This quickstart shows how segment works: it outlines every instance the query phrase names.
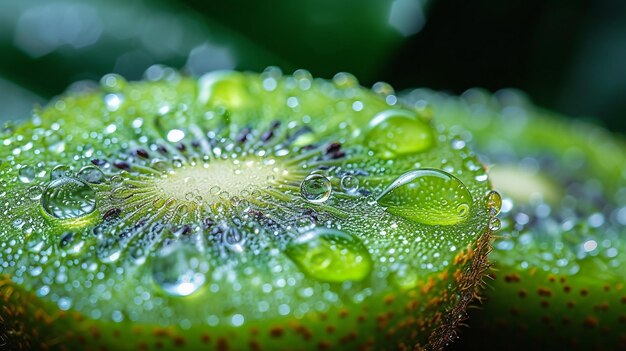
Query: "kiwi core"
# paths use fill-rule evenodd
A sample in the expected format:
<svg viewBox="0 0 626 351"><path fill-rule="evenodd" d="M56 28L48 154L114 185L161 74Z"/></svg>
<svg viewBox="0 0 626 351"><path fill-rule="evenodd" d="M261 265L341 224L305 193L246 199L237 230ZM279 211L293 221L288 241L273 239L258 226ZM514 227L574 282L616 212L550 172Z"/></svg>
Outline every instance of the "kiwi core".
<svg viewBox="0 0 626 351"><path fill-rule="evenodd" d="M245 190L259 189L271 185L276 176L287 174L287 171L277 166L274 162L270 162L250 159L248 160L222 160L205 164L187 165L169 172L157 182L160 189L166 197L181 201L199 199L208 202L216 202L230 195L240 194Z"/></svg>

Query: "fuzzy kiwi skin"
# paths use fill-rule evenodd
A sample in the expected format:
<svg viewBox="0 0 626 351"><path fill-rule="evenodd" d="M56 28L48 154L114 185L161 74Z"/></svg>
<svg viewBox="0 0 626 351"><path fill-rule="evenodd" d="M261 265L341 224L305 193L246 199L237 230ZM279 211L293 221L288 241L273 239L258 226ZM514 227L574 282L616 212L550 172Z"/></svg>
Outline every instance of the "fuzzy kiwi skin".
<svg viewBox="0 0 626 351"><path fill-rule="evenodd" d="M434 103L432 108L448 127L460 126L471 131L464 139L472 143L490 166L495 187L509 203L507 211L501 214L502 228L498 234L490 257L494 266L490 273L483 303L470 313L469 327L461 332L462 342L456 344L455 349L525 350L538 349L626 350L626 213L626 143L623 138L593 125L568 119L535 107L519 92L505 90L492 95L474 88L458 98L420 90L410 93L409 100L415 103L423 99ZM536 202L515 191L520 184L536 184L535 190L543 192L544 200ZM531 173L523 165L529 165L534 169ZM498 173L507 177L498 180Z"/></svg>
<svg viewBox="0 0 626 351"><path fill-rule="evenodd" d="M393 279L392 274L372 275L355 285L380 290L358 304L347 298L320 311L312 311L301 316L275 314L247 319L243 325L194 323L184 322L187 316L198 318L193 310L214 302L206 288L199 296L204 299L170 298L154 290L153 298L172 303L160 306L175 312L168 319L153 310L154 321L140 314L117 321L108 316L92 317L94 308L110 312L114 305L122 306L137 297L130 291L110 289L117 296L109 300L103 297L109 290L93 292L94 306L83 303L80 308L60 308L62 304L49 293L41 294L41 283L35 274L26 275L19 267L34 268L40 255L27 253L29 242L40 238L58 250L58 242L66 230L82 231L118 220L123 224L133 207L117 206L98 189L98 208L82 222L67 223L42 219L38 201L24 199L33 184L18 184L20 163L45 161L45 169L69 164L74 172L89 164L101 165L108 160L113 167L104 170L108 181L133 167L117 159L123 154L129 160L144 158L145 152L130 144L139 136L156 132L147 125L165 103L182 104L200 114L227 106L233 112L223 115L229 126L237 125L239 119L258 120L259 128L266 128L275 117L290 121L292 111L286 108L287 97L299 97L302 108L323 125L335 126L348 121L351 127L365 126L377 111L389 109L389 92L382 96L357 86L348 75L339 75L334 81L310 80L308 89L299 90L297 77L307 76L301 72L294 76L278 77L275 68L262 75L229 72L218 95L220 106L196 102L202 93L197 80L178 76L157 82L125 83L118 77L105 77L103 90L60 98L35 114L31 122L5 129L4 139L9 140L0 151L4 162L0 167L9 201L2 203L3 223L15 224L3 228L0 261L4 266L0 280L0 334L3 348L11 350L43 349L48 350L135 350L190 349L242 350L251 349L440 349L456 339L454 331L464 318L467 305L476 295L487 265L486 256L490 249L489 208L484 196L489 190L484 171L470 150L452 148L448 135L438 132L433 150L394 159L396 167L419 160L422 167L447 165L452 169L461 170L465 162L474 166L457 174L473 194L472 216L456 226L414 226L434 244L424 245L446 264L439 270L418 269L417 282L401 288L379 279ZM117 274L109 267L125 269L113 279L132 288L144 284L144 276L126 272L146 272L128 266L124 260L101 264L107 274ZM87 236L84 257L60 259L59 264L75 259L91 260L101 239ZM299 278L323 291L310 301L321 301L323 292L341 290L339 285L320 284L309 277ZM105 147L92 141L101 136L98 131L104 131L106 140L121 140L120 147ZM268 76L277 80L279 88L266 91L261 87ZM443 239L460 244L439 252L435 243ZM51 290L62 295L70 286L62 282L49 284ZM356 99L364 103L363 114L346 109ZM294 212L318 208L294 199ZM66 142L60 149L54 131L61 131ZM346 138L330 130L322 133L325 138ZM136 116L144 116L145 129L135 127ZM288 273L301 274L294 265L284 264ZM75 291L70 296L79 302L86 296ZM38 231L21 232L31 224L33 220ZM375 255L377 243L373 240L368 248ZM130 306L124 312L126 316L139 310ZM383 261L374 260L374 268L384 267ZM43 142L42 155L27 151L39 149ZM320 217L333 219L320 208ZM261 273L264 280L272 276L269 271ZM363 217L363 221L379 221L383 219ZM184 150L194 146L190 143L177 148ZM36 180L46 187L51 184L46 180ZM326 110L334 107L342 109L340 113ZM32 138L43 131L44 139ZM332 142L325 149L337 149ZM346 148L355 147L346 139ZM85 154L87 142L92 148ZM69 274L83 274L70 269ZM224 311L229 318L233 311ZM393 245L400 239L392 238Z"/></svg>

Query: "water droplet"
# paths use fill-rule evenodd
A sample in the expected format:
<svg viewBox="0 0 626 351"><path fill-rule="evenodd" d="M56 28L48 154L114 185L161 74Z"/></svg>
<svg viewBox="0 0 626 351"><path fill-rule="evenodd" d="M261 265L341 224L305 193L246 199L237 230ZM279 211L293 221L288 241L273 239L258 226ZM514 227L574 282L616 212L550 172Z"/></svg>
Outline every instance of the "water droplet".
<svg viewBox="0 0 626 351"><path fill-rule="evenodd" d="M30 166L26 166L21 168L20 168L18 172L19 176L19 180L24 183L28 183L32 182L35 178L36 176L36 172L34 168Z"/></svg>
<svg viewBox="0 0 626 351"><path fill-rule="evenodd" d="M231 71L214 71L203 76L198 80L199 88L198 98L201 103L210 104L214 106L223 106L230 109L242 107L254 100L250 98L248 90L248 84L244 75L240 73Z"/></svg>
<svg viewBox="0 0 626 351"><path fill-rule="evenodd" d="M55 167L54 167L52 171L50 173L50 180L54 180L66 177L71 177L72 173L70 168L67 166L63 165L59 165Z"/></svg>
<svg viewBox="0 0 626 351"><path fill-rule="evenodd" d="M499 218L495 217L494 217L490 219L489 225L489 229L493 231L498 231L501 227L501 222Z"/></svg>
<svg viewBox="0 0 626 351"><path fill-rule="evenodd" d="M109 111L113 112L118 110L124 101L124 96L120 94L116 94L112 93L110 94L106 94L104 97L104 102L107 109Z"/></svg>
<svg viewBox="0 0 626 351"><path fill-rule="evenodd" d="M359 83L356 77L353 75L349 73L344 72L340 72L335 75L332 80L335 85L339 88L340 88L344 89L358 87Z"/></svg>
<svg viewBox="0 0 626 351"><path fill-rule="evenodd" d="M41 200L41 204L46 213L54 217L61 219L67 219L74 218L86 215L94 211L96 207L96 195L93 189L88 185L82 181L74 178L60 178L50 182L44 191Z"/></svg>
<svg viewBox="0 0 626 351"><path fill-rule="evenodd" d="M173 143L179 142L180 141L185 137L185 133L182 130L178 129L171 129L167 134L167 140Z"/></svg>
<svg viewBox="0 0 626 351"><path fill-rule="evenodd" d="M341 178L341 187L347 192L351 194L355 193L358 190L359 186L359 179L352 175L346 175Z"/></svg>
<svg viewBox="0 0 626 351"><path fill-rule="evenodd" d="M61 235L60 239L59 246L64 253L72 255L79 253L84 246L85 242L79 235L73 232L66 232Z"/></svg>
<svg viewBox="0 0 626 351"><path fill-rule="evenodd" d="M377 94L384 97L395 94L393 87L389 84L385 82L376 82L372 87L372 91Z"/></svg>
<svg viewBox="0 0 626 351"><path fill-rule="evenodd" d="M500 195L497 191L493 190L488 192L487 197L488 206L490 213L490 215L495 217L499 214L502 207L502 199Z"/></svg>
<svg viewBox="0 0 626 351"><path fill-rule="evenodd" d="M193 246L182 244L175 244L163 248L154 259L152 263L152 277L156 284L166 293L173 296L187 296L192 294L199 290L205 282L205 275L199 270L201 255L199 251Z"/></svg>
<svg viewBox="0 0 626 351"><path fill-rule="evenodd" d="M111 187L115 188L119 187L123 185L124 181L123 177L122 177L118 175L111 177L109 180Z"/></svg>
<svg viewBox="0 0 626 351"><path fill-rule="evenodd" d="M364 279L370 272L372 268L371 256L360 240L353 236L337 230L325 228L316 228L293 239L288 245L286 253L302 270L315 279L330 282L342 282L348 280L358 281Z"/></svg>
<svg viewBox="0 0 626 351"><path fill-rule="evenodd" d="M366 140L368 147L379 153L383 158L391 158L398 155L409 154L425 151L433 145L435 140L433 134L432 128L425 122L421 120L412 112L401 110L388 110L377 114L369 123L369 130L366 135Z"/></svg>
<svg viewBox="0 0 626 351"><path fill-rule="evenodd" d="M35 253L41 252L44 247L45 245L46 247L46 241L40 237L33 235L27 240L27 244L26 245L28 250Z"/></svg>
<svg viewBox="0 0 626 351"><path fill-rule="evenodd" d="M394 283L404 290L414 289L419 283L419 276L417 272L411 269L404 269L397 272L392 273L391 277Z"/></svg>
<svg viewBox="0 0 626 351"><path fill-rule="evenodd" d="M100 83L103 89L107 91L113 92L122 90L126 86L127 82L124 77L118 74L111 73L105 75L101 78Z"/></svg>
<svg viewBox="0 0 626 351"><path fill-rule="evenodd" d="M39 200L41 197L43 192L43 188L40 186L32 186L27 190L27 194L30 199L33 200Z"/></svg>
<svg viewBox="0 0 626 351"><path fill-rule="evenodd" d="M378 204L386 208L388 212L417 222L432 225L450 225L458 223L468 218L472 201L472 197L464 184L458 179L449 173L436 169L420 169L405 173L396 179L377 199Z"/></svg>
<svg viewBox="0 0 626 351"><path fill-rule="evenodd" d="M121 256L122 251L122 247L116 237L105 237L104 235L100 235L97 250L97 255L100 260L105 263L111 263L117 261Z"/></svg>
<svg viewBox="0 0 626 351"><path fill-rule="evenodd" d="M229 228L224 235L224 242L226 247L235 252L242 253L245 249L245 238L237 229L233 228Z"/></svg>
<svg viewBox="0 0 626 351"><path fill-rule="evenodd" d="M320 203L324 202L328 200L332 192L332 188L330 180L321 174L315 173L309 175L302 181L300 189L301 189L301 194L304 198L310 202L315 203Z"/></svg>
<svg viewBox="0 0 626 351"><path fill-rule="evenodd" d="M100 184L105 182L105 176L102 171L98 168L94 166L85 166L77 173L77 177L87 183L96 184Z"/></svg>

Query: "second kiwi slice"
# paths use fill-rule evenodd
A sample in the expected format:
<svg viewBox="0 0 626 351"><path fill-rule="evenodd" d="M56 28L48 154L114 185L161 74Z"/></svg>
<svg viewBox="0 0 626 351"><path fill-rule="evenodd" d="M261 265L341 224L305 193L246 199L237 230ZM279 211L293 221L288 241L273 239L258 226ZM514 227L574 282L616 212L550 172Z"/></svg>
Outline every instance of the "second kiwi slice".
<svg viewBox="0 0 626 351"><path fill-rule="evenodd" d="M314 79L302 69L287 77L273 67L260 74L217 71L199 79L184 78L169 70L150 82L129 83L117 75L104 76L99 91L68 95L51 102L22 125L4 127L0 155L0 337L7 349L108 349L112 350L201 349L365 349L440 348L454 339L454 328L463 320L465 307L474 296L487 264L490 215L498 211L498 195L490 191L486 172L473 154L432 121L428 110L402 107L388 85L378 84L372 90L361 88L353 76L339 73L332 81Z"/></svg>

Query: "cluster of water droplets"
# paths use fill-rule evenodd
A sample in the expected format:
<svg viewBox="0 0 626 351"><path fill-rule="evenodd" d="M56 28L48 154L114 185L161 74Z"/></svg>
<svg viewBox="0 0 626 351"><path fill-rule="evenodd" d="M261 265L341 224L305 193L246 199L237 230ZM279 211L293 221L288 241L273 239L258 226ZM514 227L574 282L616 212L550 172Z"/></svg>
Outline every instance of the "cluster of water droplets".
<svg viewBox="0 0 626 351"><path fill-rule="evenodd" d="M502 238L495 242L494 259L521 268L538 268L554 274L577 274L583 265L593 260L605 262L611 269L624 264L623 229L626 223L626 187L618 185L622 179L626 179L626 172L612 167L619 159L606 159L607 155L594 154L595 146L602 150L615 150L619 147L606 132L591 126L564 126L550 138L558 142L542 142L540 147L532 143L547 131L537 131L544 122L555 123L552 116L540 116L546 112L537 110L520 92L505 90L493 94L477 89L470 89L458 100L419 89L410 93L407 98L412 103L428 100L444 112L441 117L445 123L465 125L476 135L466 132L465 139L479 146L482 162L493 165L491 172L495 187L502 191L503 197L490 199L489 206L501 203L502 219L496 218L497 211L493 211L490 226L494 230L502 227L499 234ZM597 162L601 163L603 171L599 171ZM576 140L581 140L585 145L577 145ZM558 138L572 138L561 142Z"/></svg>
<svg viewBox="0 0 626 351"><path fill-rule="evenodd" d="M340 300L328 287L353 293L351 298L358 303L389 283L406 290L415 288L423 278L421 272L440 272L451 265L450 256L484 232L485 224L470 220L481 210L487 178L478 162L461 139L444 136L429 120L426 105L409 111L401 106L391 86L378 82L372 89L379 104L373 109L372 96L361 95L358 80L341 72L322 88L337 107L337 114L369 113L363 126L352 126L348 121L329 118L328 125L320 125L306 112L311 104L301 93L312 89L317 82L303 69L288 78L272 67L261 74L262 95L287 90L282 106L260 120L256 115L236 124L237 111L255 103L254 92L240 75L230 73L208 76L200 81L198 101L168 102L167 91L153 115L135 107L137 98L120 75L107 75L101 79L103 108L108 119L101 132L91 132L86 136L107 146L104 153L86 145L68 165L24 165L14 169L31 202L36 204L55 236L36 233L25 239L30 262L28 272L16 272L16 282L34 278L38 285L38 296L50 296L61 309L88 309L95 301L73 297L78 290L128 292L136 313L121 314L121 301L114 301L106 317L115 320L140 318L137 313L162 316L173 311L158 313L158 305L175 304L190 295L237 293L245 287L266 297L253 308L258 315L267 312L270 304L279 315L324 309ZM63 127L55 126L46 136L46 150L57 155L74 151ZM150 70L149 77L174 83L182 78L159 66ZM489 193L492 231L498 210L497 193ZM218 315L211 306L204 322L215 326ZM310 307L306 303L312 296L324 294L322 301ZM237 313L229 321L240 326L246 316ZM130 287L124 276L142 277ZM94 319L107 308L91 309ZM283 114L295 116L289 120L272 119ZM232 301L219 294L234 307L239 301L231 294ZM67 292L55 288L56 284L68 284ZM17 218L13 226L24 226L25 219ZM14 256L0 254L0 261L6 262ZM268 282L258 281L259 277L277 277ZM66 112L62 100L54 107ZM53 262L58 253L65 263ZM374 289L369 283L381 280ZM294 301L304 302L295 309Z"/></svg>

